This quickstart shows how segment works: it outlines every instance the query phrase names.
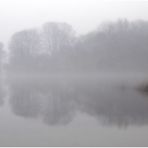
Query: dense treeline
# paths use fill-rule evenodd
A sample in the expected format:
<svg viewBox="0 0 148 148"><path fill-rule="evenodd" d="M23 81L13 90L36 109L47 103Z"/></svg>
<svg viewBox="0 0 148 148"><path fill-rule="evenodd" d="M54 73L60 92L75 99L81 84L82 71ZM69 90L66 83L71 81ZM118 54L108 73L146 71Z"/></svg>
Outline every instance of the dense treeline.
<svg viewBox="0 0 148 148"><path fill-rule="evenodd" d="M144 21L138 21L130 22L126 20L119 20L116 22L112 22L106 23L102 25L97 29L85 35L77 37L73 28L69 24L63 23L50 22L45 24L39 29L31 29L25 30L15 33L12 37L10 41L9 48L10 54L7 69L10 72L35 73L40 72L50 74L70 73L85 72L92 72L117 71L115 72L124 71L148 71L148 22Z"/></svg>
<svg viewBox="0 0 148 148"><path fill-rule="evenodd" d="M65 23L57 23L51 22L53 23L47 23L43 26L41 30L29 29L31 30L25 30L17 33L13 35L9 46L10 52L10 58L9 63L8 70L12 71L23 72L29 72L27 71L34 72L52 72L54 73L58 71L65 70L66 65L68 64L63 62L67 62L67 56L69 59L69 53L70 55L75 42L75 39L74 32L71 26Z"/></svg>

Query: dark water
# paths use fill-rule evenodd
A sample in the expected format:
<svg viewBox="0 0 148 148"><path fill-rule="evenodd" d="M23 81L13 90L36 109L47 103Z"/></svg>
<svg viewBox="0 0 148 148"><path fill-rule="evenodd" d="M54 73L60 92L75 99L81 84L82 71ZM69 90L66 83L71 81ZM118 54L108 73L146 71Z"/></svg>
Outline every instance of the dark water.
<svg viewBox="0 0 148 148"><path fill-rule="evenodd" d="M33 77L29 78L2 79L0 85L0 117L1 121L0 126L0 146L148 146L147 136L148 138L148 96L137 91L134 87L133 83L126 80L120 81L92 78L36 78Z"/></svg>

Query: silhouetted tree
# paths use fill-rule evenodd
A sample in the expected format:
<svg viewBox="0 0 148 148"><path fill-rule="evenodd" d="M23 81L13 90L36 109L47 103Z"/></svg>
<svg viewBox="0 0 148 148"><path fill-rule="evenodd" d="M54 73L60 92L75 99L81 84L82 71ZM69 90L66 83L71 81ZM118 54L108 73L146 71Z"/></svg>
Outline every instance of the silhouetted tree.
<svg viewBox="0 0 148 148"><path fill-rule="evenodd" d="M81 64L83 64L82 68L86 63L88 65L88 69L92 67L98 71L117 71L115 72L122 71L122 72L129 71L148 71L148 57L147 59L148 51L147 49L148 45L147 39L148 37L148 22L142 21L129 22L126 20L120 20L116 22L111 22L107 23L99 28L99 29L88 34L82 37L82 41L80 47L82 47L83 51L82 56L84 60Z"/></svg>
<svg viewBox="0 0 148 148"><path fill-rule="evenodd" d="M14 70L14 71L17 70L21 71L22 70L31 70L33 68L35 69L36 62L36 58L42 49L41 48L40 41L40 37L37 31L35 30L25 30L20 32L19 32L13 35L11 40L9 48L10 48L10 68Z"/></svg>
<svg viewBox="0 0 148 148"><path fill-rule="evenodd" d="M45 23L43 26L43 45L49 53L50 52L61 52L61 50L65 50L70 48L73 45L74 41L74 31L70 25L65 23L60 23L52 22L48 22L50 23Z"/></svg>

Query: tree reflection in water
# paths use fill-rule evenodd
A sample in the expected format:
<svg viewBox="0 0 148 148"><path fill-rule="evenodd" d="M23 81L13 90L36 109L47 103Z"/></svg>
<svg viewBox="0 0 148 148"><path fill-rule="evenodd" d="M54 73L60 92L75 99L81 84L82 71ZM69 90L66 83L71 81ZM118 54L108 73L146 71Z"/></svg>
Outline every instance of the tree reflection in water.
<svg viewBox="0 0 148 148"><path fill-rule="evenodd" d="M4 81L1 77L0 79L0 105L1 107L4 103L4 99L6 96L6 89L4 83Z"/></svg>
<svg viewBox="0 0 148 148"><path fill-rule="evenodd" d="M52 125L55 124L65 124L70 122L74 113L75 103L73 99L72 98L72 94L69 90L69 89L64 87L58 83L54 83L51 81L46 80L34 81L23 80L23 81L12 82L11 85L11 92L10 103L12 107L13 112L17 115L22 116L28 118L34 118L39 117L43 119L45 123Z"/></svg>
<svg viewBox="0 0 148 148"><path fill-rule="evenodd" d="M23 80L10 81L10 102L12 110L16 115L21 116L27 118L41 118L45 123L49 125L66 124L70 123L75 115L77 111L84 112L94 117L99 120L101 120L103 124L106 123L115 125L120 126L135 125L139 125L148 124L148 102L147 97L140 94L133 89L129 88L122 89L120 85L115 85L112 83L103 83L99 81L95 80L63 80L31 79L21 79Z"/></svg>

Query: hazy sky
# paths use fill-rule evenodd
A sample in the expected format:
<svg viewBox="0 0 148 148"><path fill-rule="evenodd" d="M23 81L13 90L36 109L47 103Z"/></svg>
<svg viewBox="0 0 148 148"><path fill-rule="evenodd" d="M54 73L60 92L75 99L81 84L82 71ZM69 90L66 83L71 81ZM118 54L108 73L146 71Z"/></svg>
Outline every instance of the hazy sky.
<svg viewBox="0 0 148 148"><path fill-rule="evenodd" d="M48 21L60 21L70 23L78 33L85 33L96 28L102 21L115 20L119 18L127 18L131 20L138 19L143 19L148 20L148 1L140 0L103 0L0 0L0 40L5 42L9 40L12 34L17 31L27 28L36 27L40 27L44 23Z"/></svg>

